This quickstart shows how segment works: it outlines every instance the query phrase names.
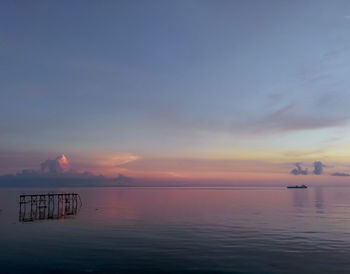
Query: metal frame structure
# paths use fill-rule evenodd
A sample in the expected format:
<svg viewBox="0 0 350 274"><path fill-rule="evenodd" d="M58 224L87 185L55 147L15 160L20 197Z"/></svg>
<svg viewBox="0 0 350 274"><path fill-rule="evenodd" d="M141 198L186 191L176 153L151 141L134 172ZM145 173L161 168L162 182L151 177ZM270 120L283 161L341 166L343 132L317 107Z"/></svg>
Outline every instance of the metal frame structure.
<svg viewBox="0 0 350 274"><path fill-rule="evenodd" d="M62 193L56 194L51 193L47 194L42 194L20 195L19 222L31 222L36 220L53 219L64 219L65 216L76 215L78 211L82 205L82 202L79 194L75 193Z"/></svg>

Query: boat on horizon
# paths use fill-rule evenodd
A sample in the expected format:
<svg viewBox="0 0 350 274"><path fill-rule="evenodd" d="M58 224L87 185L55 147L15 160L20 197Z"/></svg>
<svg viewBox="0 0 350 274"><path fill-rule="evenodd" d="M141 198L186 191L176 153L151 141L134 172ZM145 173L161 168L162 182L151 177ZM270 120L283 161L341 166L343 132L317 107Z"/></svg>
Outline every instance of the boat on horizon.
<svg viewBox="0 0 350 274"><path fill-rule="evenodd" d="M303 184L303 185L288 186L286 187L289 189L304 189L309 188L307 186Z"/></svg>

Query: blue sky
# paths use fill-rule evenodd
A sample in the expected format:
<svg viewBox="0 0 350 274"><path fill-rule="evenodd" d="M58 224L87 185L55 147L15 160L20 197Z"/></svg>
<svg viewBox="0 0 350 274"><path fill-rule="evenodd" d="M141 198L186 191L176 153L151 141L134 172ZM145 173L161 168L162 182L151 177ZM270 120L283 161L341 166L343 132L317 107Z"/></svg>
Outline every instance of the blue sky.
<svg viewBox="0 0 350 274"><path fill-rule="evenodd" d="M348 127L350 116L348 108L350 79L348 75L350 63L350 1L344 1L1 1L0 9L0 150L10 155L26 153L86 155L90 152L132 154L144 158L159 158L242 159L290 162L311 158L347 164L345 152L350 138Z"/></svg>

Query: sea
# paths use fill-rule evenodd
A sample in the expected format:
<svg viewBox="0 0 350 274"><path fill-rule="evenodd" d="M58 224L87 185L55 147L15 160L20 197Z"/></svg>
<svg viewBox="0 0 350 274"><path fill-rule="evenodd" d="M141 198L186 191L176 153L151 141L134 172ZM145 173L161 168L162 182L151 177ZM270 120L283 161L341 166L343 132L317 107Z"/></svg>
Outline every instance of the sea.
<svg viewBox="0 0 350 274"><path fill-rule="evenodd" d="M104 188L88 188L44 189L0 188L0 273L176 273L350 273L350 187L310 187L306 189L288 189L281 187L242 188L238 187L186 188L150 188ZM20 202L20 194L61 193L70 193L78 193L82 201L72 212L66 209L59 214L52 214L32 212L29 203L23 216Z"/></svg>

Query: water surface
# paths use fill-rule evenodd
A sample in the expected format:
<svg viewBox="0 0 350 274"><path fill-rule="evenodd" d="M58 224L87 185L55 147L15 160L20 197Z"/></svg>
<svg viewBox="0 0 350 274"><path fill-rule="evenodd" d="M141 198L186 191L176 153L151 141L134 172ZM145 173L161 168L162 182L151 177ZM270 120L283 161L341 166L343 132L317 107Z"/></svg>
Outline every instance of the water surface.
<svg viewBox="0 0 350 274"><path fill-rule="evenodd" d="M0 189L0 223L1 227L0 244L1 255L0 259L1 273L297 273L345 273L350 271L350 188L335 188L316 187L308 189L258 188L96 188L70 189ZM56 220L42 220L31 222L19 222L19 194L43 193L48 192L79 192L84 204L76 215L66 216Z"/></svg>

